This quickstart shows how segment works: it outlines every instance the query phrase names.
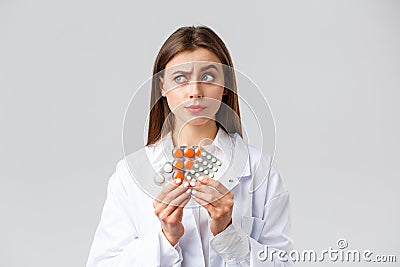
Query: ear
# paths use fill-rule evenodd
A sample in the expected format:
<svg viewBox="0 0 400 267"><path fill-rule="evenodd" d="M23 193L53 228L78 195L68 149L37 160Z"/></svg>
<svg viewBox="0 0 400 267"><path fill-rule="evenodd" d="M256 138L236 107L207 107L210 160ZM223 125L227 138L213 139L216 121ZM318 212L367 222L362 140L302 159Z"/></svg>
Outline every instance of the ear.
<svg viewBox="0 0 400 267"><path fill-rule="evenodd" d="M228 89L224 88L223 95L227 95L228 93Z"/></svg>
<svg viewBox="0 0 400 267"><path fill-rule="evenodd" d="M165 91L163 87L164 81L163 77L159 77L159 85L160 91L163 97L164 95L165 97Z"/></svg>

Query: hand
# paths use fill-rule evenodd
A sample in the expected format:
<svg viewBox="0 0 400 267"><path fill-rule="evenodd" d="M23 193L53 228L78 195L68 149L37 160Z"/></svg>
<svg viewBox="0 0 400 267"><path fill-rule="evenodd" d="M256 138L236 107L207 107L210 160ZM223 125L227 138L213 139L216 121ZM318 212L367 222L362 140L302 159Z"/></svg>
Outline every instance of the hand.
<svg viewBox="0 0 400 267"><path fill-rule="evenodd" d="M154 212L160 220L162 227L162 231L165 236L172 246L175 246L184 233L184 228L182 223L183 209L188 202L190 198L190 194L186 193L187 188L178 185L173 183L168 183L162 190L155 201L153 202Z"/></svg>
<svg viewBox="0 0 400 267"><path fill-rule="evenodd" d="M232 222L232 214L234 202L233 200L234 196L226 187L219 182L208 177L203 176L196 185L195 189L192 190L192 196L194 200L205 208L208 212L211 218L210 229L214 236L218 234L227 228Z"/></svg>

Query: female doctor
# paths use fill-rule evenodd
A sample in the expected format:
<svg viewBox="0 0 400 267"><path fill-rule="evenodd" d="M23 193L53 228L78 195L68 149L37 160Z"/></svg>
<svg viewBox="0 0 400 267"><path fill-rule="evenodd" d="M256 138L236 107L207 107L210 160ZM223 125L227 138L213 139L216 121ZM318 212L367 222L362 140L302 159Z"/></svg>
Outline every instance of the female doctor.
<svg viewBox="0 0 400 267"><path fill-rule="evenodd" d="M234 73L222 69L223 65L233 69L231 57L224 43L210 28L203 26L180 27L165 42L161 48L154 64L150 117L147 145L143 149L129 155L119 162L108 184L107 195L100 222L96 231L87 262L87 267L170 266L292 266L293 262L286 256L293 247L290 237L289 196L281 178L271 161L271 157L262 153L260 149L246 144L242 138L242 133L236 85ZM153 180L154 173L145 170L158 170L169 160L167 152L180 145L196 146L203 143L208 140L207 147L226 166L212 179L206 176L199 177L196 184L165 182L154 198L149 194L155 188Z"/></svg>

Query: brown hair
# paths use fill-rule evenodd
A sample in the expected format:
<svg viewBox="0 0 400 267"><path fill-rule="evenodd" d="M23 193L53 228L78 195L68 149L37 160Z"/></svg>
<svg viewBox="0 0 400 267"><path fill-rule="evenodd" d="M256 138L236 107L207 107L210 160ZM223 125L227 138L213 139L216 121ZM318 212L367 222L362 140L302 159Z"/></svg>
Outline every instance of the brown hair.
<svg viewBox="0 0 400 267"><path fill-rule="evenodd" d="M233 67L233 63L228 50L224 43L216 33L208 27L204 26L187 26L178 29L168 37L162 46L155 61L153 70L152 87L150 106L151 107L148 134L147 146L155 143L161 138L162 132L167 133L173 128L173 116L168 116L171 111L169 108L166 98L162 97L159 85L158 74L165 69L168 62L176 55L181 52L198 48L205 48L214 53L219 59L223 65L230 66L224 71L225 79L225 87L227 94L222 96L222 102L229 106L238 116L231 116L227 108L220 108L216 115L216 122L218 127L220 127L228 133L237 133L242 137L242 132L235 74Z"/></svg>

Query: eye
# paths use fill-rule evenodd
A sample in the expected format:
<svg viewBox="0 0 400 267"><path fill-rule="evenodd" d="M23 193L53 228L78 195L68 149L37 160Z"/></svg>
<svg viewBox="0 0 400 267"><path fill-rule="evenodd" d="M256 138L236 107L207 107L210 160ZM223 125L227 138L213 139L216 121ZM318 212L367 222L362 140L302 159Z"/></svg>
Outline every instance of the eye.
<svg viewBox="0 0 400 267"><path fill-rule="evenodd" d="M210 82L214 80L214 76L210 74L207 74L203 76L202 81Z"/></svg>
<svg viewBox="0 0 400 267"><path fill-rule="evenodd" d="M180 75L176 77L175 78L174 80L178 83L182 83L187 81L185 77L182 75Z"/></svg>

